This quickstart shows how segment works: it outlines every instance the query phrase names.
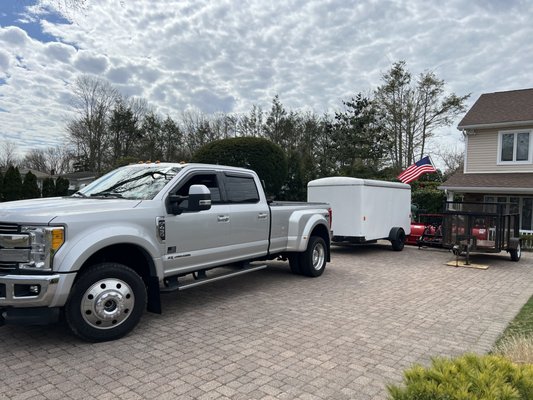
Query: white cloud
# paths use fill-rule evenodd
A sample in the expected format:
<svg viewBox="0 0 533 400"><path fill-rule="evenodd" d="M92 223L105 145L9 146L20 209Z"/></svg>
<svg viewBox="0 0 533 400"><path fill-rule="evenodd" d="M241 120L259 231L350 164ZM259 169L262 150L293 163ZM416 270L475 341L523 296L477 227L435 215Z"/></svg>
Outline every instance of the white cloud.
<svg viewBox="0 0 533 400"><path fill-rule="evenodd" d="M184 0L117 2L94 0L83 10L69 11L70 24L53 23L42 19L47 15L29 10L25 20L37 19L45 33L57 38L57 42L43 43L29 37L20 27L0 27L0 68L10 73L8 83L1 86L0 108L9 111L0 113L1 133L21 135L24 148L31 146L31 136L39 143L61 143L65 118L70 114L71 85L80 74L89 73L108 79L124 94L144 97L162 112L177 116L183 110L196 107L205 112L247 112L253 103L269 110L272 97L278 93L283 104L290 108L313 109L320 113L340 107L341 101L359 92L369 92L379 85L381 76L396 60L405 60L409 70L416 74L430 69L447 82L449 90L461 95L472 92L471 105L482 92L533 87L533 80L527 67L533 63L533 26L527 18L533 14L533 3L521 1L452 0L447 2L367 0L363 1L329 0L278 2L222 0L216 2ZM451 127L446 134L456 140L458 132Z"/></svg>
<svg viewBox="0 0 533 400"><path fill-rule="evenodd" d="M79 50L75 59L74 65L80 72L85 73L95 74L100 74L106 71L109 63L107 57L104 55L97 54L92 51Z"/></svg>

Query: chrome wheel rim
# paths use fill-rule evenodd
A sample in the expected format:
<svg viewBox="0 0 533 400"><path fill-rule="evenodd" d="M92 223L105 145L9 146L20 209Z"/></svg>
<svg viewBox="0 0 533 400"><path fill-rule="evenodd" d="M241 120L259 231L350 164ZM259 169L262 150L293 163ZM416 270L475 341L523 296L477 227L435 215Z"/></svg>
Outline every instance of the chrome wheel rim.
<svg viewBox="0 0 533 400"><path fill-rule="evenodd" d="M108 329L113 328L123 323L129 316L133 310L135 299L132 289L127 283L119 279L104 279L95 283L84 293L80 307L83 318L91 327L98 329Z"/></svg>
<svg viewBox="0 0 533 400"><path fill-rule="evenodd" d="M324 246L320 243L317 243L313 249L312 257L313 267L317 271L321 270L324 263L325 257L325 250Z"/></svg>

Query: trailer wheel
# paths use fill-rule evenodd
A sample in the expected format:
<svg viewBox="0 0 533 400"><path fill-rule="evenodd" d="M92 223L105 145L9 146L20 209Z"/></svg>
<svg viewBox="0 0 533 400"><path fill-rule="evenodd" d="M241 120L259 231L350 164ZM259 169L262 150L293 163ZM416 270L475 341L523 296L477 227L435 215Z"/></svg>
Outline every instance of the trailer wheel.
<svg viewBox="0 0 533 400"><path fill-rule="evenodd" d="M118 339L131 331L138 323L146 306L147 296L145 284L140 276L130 268L118 263L105 262L97 265L84 272L73 286L71 295L65 307L65 316L69 327L74 334L84 340L92 342L100 342Z"/></svg>
<svg viewBox="0 0 533 400"><path fill-rule="evenodd" d="M311 277L319 277L324 271L327 260L327 247L324 239L318 236L311 236L308 243L307 249L298 256L299 262L300 272L304 275Z"/></svg>
<svg viewBox="0 0 533 400"><path fill-rule="evenodd" d="M516 248L514 249L510 249L509 251L511 260L517 262L520 260L521 256L521 248L520 243L518 243Z"/></svg>
<svg viewBox="0 0 533 400"><path fill-rule="evenodd" d="M401 228L396 227L392 229L390 235L390 239L389 239L391 243L393 251L399 251L403 250L405 243L406 236L404 230Z"/></svg>

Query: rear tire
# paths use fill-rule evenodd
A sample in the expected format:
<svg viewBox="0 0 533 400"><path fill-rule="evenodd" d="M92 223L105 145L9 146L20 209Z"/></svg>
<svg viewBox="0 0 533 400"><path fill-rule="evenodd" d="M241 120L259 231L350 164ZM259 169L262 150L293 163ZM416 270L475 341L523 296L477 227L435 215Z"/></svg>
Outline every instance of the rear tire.
<svg viewBox="0 0 533 400"><path fill-rule="evenodd" d="M299 263L301 274L311 277L317 277L322 275L326 266L327 258L327 247L323 238L318 236L311 236L308 243L307 250L299 255Z"/></svg>
<svg viewBox="0 0 533 400"><path fill-rule="evenodd" d="M300 260L299 254L295 253L294 254L290 254L288 257L290 269L293 274L301 275Z"/></svg>
<svg viewBox="0 0 533 400"><path fill-rule="evenodd" d="M509 251L511 260L517 262L520 260L521 256L521 248L520 243L518 243L516 248L514 249L510 249Z"/></svg>
<svg viewBox="0 0 533 400"><path fill-rule="evenodd" d="M65 307L65 316L69 327L74 334L84 340L92 342L100 342L113 340L123 337L132 330L138 323L146 306L147 296L146 287L141 277L129 267L116 263L105 262L94 266L84 272L74 284L70 297Z"/></svg>

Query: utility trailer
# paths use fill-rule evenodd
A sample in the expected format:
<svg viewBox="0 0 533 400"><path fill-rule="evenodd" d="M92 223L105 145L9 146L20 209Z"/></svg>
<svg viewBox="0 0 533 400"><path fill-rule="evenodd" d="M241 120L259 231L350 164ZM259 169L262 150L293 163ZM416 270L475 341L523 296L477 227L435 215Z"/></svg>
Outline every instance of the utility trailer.
<svg viewBox="0 0 533 400"><path fill-rule="evenodd" d="M504 250L508 252L512 261L519 261L521 256L521 245L519 235L519 214L506 211L508 204L502 203L445 202L443 212L442 235L442 247L450 249L457 255L466 255L466 264L469 264L469 253L498 253Z"/></svg>
<svg viewBox="0 0 533 400"><path fill-rule="evenodd" d="M398 251L403 249L406 237L410 232L411 210L411 188L407 184L349 177L327 177L308 182L308 202L325 202L330 204L333 213L332 224L332 243L368 243L381 239L390 240L393 250Z"/></svg>

